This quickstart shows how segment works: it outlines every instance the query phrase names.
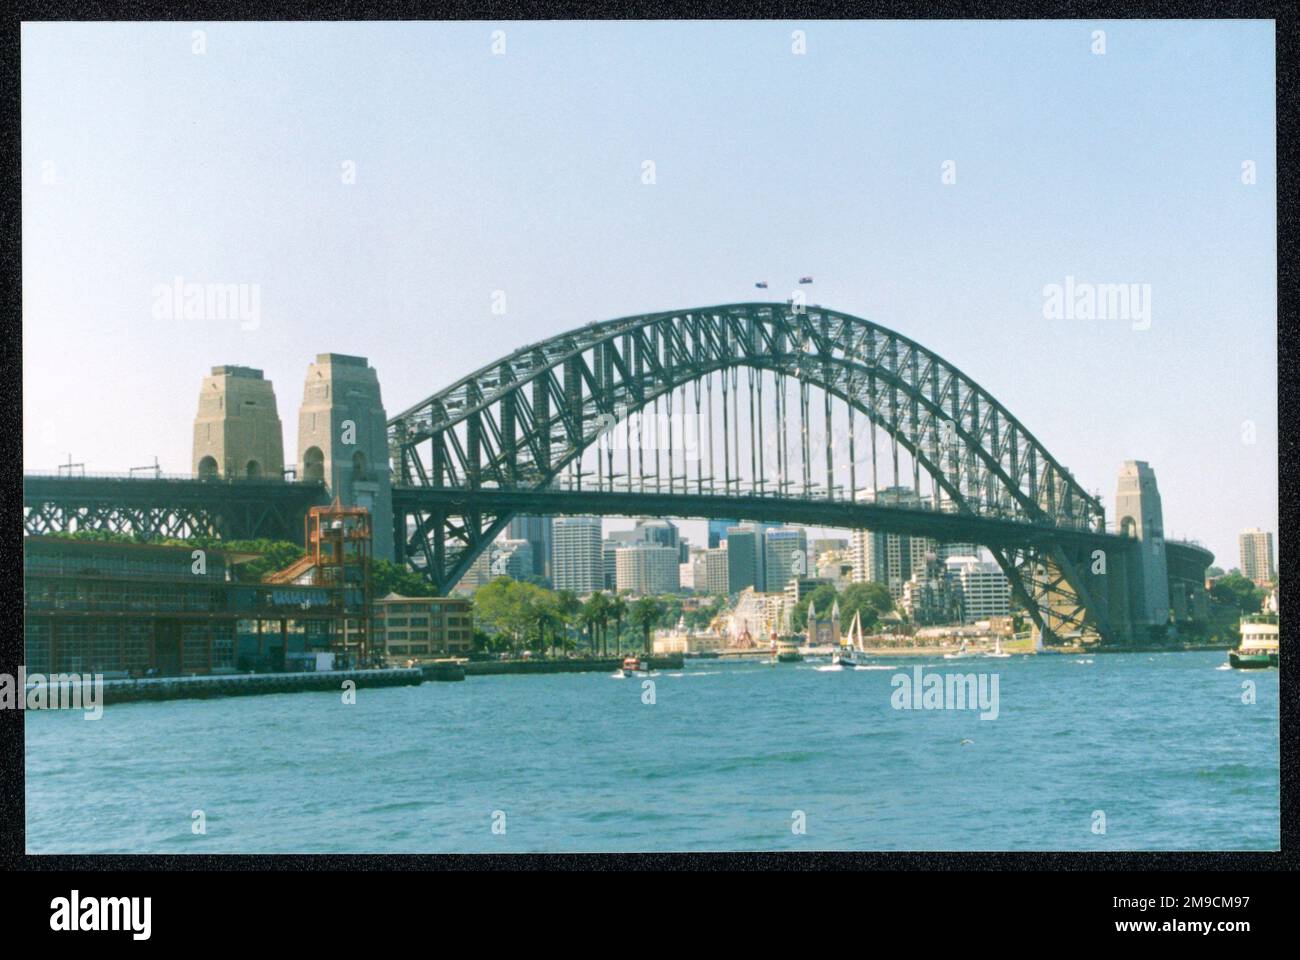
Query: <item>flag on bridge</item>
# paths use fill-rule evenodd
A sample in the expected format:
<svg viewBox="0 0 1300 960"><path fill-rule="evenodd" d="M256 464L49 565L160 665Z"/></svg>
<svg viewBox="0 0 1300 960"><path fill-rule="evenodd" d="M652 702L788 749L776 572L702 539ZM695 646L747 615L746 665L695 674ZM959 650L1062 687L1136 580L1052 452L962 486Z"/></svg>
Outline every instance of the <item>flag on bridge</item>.
<svg viewBox="0 0 1300 960"><path fill-rule="evenodd" d="M813 279L810 275L799 278L798 284L809 284L813 283Z"/></svg>
<svg viewBox="0 0 1300 960"><path fill-rule="evenodd" d="M756 288L764 289L768 289L768 282L764 281L754 283Z"/></svg>

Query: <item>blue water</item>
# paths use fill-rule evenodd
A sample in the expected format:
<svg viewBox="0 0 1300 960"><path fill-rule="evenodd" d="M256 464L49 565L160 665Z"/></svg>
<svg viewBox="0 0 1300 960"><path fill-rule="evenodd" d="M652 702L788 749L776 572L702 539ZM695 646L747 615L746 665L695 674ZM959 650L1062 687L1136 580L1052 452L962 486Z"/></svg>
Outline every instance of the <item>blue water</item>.
<svg viewBox="0 0 1300 960"><path fill-rule="evenodd" d="M1168 850L1279 849L1278 671L1221 671L1224 654L1217 652L878 662L877 668L837 672L813 663L770 665L700 661L652 675L655 703L643 704L643 682L596 674L472 677L465 682L358 691L355 706L331 692L109 706L99 722L71 712L27 712L27 850L32 853L237 852L453 852L745 850ZM930 671L997 673L1000 716L981 721L976 711L904 711L891 708L891 676L920 662ZM1257 703L1242 703L1243 681L1255 683ZM190 827L194 810L205 813L206 835ZM1094 832L1095 810L1105 814L1105 834Z"/></svg>

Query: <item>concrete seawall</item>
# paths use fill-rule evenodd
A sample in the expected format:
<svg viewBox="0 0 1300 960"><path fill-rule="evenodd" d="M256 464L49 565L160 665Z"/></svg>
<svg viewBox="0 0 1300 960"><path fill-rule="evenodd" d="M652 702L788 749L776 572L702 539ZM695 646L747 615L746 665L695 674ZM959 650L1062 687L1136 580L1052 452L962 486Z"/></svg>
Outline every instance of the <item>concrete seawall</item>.
<svg viewBox="0 0 1300 960"><path fill-rule="evenodd" d="M107 680L103 682L103 704L148 701L220 697L327 690L341 692L345 681L352 680L358 689L421 684L425 678L419 668L387 668L389 669L226 675L138 679L134 680Z"/></svg>

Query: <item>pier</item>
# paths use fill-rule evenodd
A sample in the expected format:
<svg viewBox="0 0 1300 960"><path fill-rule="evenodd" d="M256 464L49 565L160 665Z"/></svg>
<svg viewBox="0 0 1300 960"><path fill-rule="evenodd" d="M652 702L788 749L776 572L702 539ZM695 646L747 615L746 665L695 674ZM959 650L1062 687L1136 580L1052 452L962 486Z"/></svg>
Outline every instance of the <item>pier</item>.
<svg viewBox="0 0 1300 960"><path fill-rule="evenodd" d="M328 690L341 691L346 681L353 681L357 689L421 684L425 677L419 668L387 668L381 669L311 672L213 675L181 677L102 680L103 704L254 695Z"/></svg>

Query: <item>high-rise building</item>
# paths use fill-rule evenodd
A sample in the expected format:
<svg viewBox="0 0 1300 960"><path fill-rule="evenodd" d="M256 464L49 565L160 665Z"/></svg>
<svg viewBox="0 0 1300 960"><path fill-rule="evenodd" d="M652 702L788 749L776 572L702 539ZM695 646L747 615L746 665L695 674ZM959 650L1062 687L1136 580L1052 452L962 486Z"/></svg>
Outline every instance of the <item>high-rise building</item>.
<svg viewBox="0 0 1300 960"><path fill-rule="evenodd" d="M1010 611L1010 585L1004 573L996 563L980 561L973 557L961 558L954 557L945 562L950 586L957 592L963 623L969 624L992 617L1007 616Z"/></svg>
<svg viewBox="0 0 1300 960"><path fill-rule="evenodd" d="M603 588L607 590L615 590L617 582L617 564L616 560L617 550L633 541L627 540L606 539L602 543L603 569Z"/></svg>
<svg viewBox="0 0 1300 960"><path fill-rule="evenodd" d="M1252 528L1242 532L1239 536L1240 568L1243 576L1261 586L1270 585L1276 577L1273 534L1258 528Z"/></svg>
<svg viewBox="0 0 1300 960"><path fill-rule="evenodd" d="M717 548L726 537L728 528L739 525L737 520L715 520L708 520L707 546L710 548Z"/></svg>
<svg viewBox="0 0 1300 960"><path fill-rule="evenodd" d="M552 527L552 517L517 516L509 523L508 534L510 539L527 541L532 557L532 568L535 575L550 578Z"/></svg>
<svg viewBox="0 0 1300 960"><path fill-rule="evenodd" d="M729 592L728 550L724 547L694 551L692 563L694 570L694 588L696 592L714 595L726 596Z"/></svg>
<svg viewBox="0 0 1300 960"><path fill-rule="evenodd" d="M924 577L927 562L937 558L939 550L938 545L932 538L865 530L854 530L851 535L851 552L854 582L878 582L888 587L892 599L896 602L902 599L905 584L914 576ZM878 495L868 490L866 495L877 503L911 507L920 506L920 500L910 487L892 487L880 491Z"/></svg>
<svg viewBox="0 0 1300 960"><path fill-rule="evenodd" d="M616 587L621 592L626 591L639 596L651 596L676 592L680 589L679 578L678 552L676 547L650 542L638 542L616 549Z"/></svg>
<svg viewBox="0 0 1300 960"><path fill-rule="evenodd" d="M308 367L299 419L298 440L298 472L303 480L323 480L331 498L336 498L345 506L365 507L372 515L374 557L392 560L394 555L392 502L387 423L377 373L363 357L324 352Z"/></svg>
<svg viewBox="0 0 1300 960"><path fill-rule="evenodd" d="M753 526L744 525L727 528L725 544L728 564L728 593L734 594L750 587L762 593L761 564L762 546L758 531Z"/></svg>
<svg viewBox="0 0 1300 960"><path fill-rule="evenodd" d="M1154 472L1145 461L1127 461L1121 468L1118 478L1115 513L1118 532L1122 535L1136 538L1142 544L1137 553L1135 588L1131 603L1134 621L1141 624L1160 625L1169 623L1171 606L1166 551L1163 533L1162 507Z"/></svg>
<svg viewBox="0 0 1300 960"><path fill-rule="evenodd" d="M586 595L605 587L605 566L601 520L596 517L563 517L554 519L552 530L552 582L556 590L568 590L579 595Z"/></svg>
<svg viewBox="0 0 1300 960"><path fill-rule="evenodd" d="M809 562L806 532L803 528L771 528L764 532L764 541L766 585L771 591L784 590L787 583L793 578L809 576L813 571Z"/></svg>
<svg viewBox="0 0 1300 960"><path fill-rule="evenodd" d="M264 477L280 481L284 475L282 429L272 382L264 379L261 370L238 366L215 366L202 383L193 437L193 474L202 479Z"/></svg>

